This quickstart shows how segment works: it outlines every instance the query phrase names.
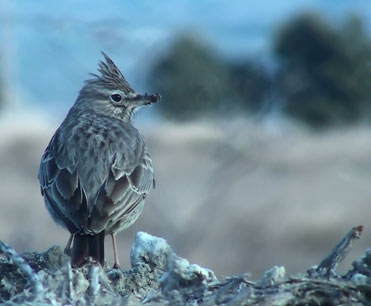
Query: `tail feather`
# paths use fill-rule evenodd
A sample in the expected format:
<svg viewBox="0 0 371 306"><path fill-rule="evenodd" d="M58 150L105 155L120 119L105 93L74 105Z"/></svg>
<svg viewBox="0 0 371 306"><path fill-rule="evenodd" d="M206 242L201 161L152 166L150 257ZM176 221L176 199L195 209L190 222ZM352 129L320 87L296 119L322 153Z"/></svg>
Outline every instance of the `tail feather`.
<svg viewBox="0 0 371 306"><path fill-rule="evenodd" d="M104 264L104 245L105 231L103 231L98 234L94 235L83 234L85 235L75 234L74 239L71 255L71 262L72 266L76 266L79 267L86 263L88 257L91 257L97 261L103 266Z"/></svg>

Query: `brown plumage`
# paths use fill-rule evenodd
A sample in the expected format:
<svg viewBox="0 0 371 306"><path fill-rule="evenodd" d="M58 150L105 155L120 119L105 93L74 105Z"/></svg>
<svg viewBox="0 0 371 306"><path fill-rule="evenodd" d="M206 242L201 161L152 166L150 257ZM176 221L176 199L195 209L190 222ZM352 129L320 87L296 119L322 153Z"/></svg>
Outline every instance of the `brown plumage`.
<svg viewBox="0 0 371 306"><path fill-rule="evenodd" d="M132 115L138 107L151 104L160 100L160 95L140 95L135 92L110 58L103 53L106 61L99 64L100 75L93 74L93 79L87 80L76 101L55 133L45 151L40 164L39 177L42 193L47 208L54 220L72 233L65 251L70 251L72 243L71 261L74 266L81 266L89 256L104 265L104 237L109 234L112 236L115 260L115 268L119 266L115 237L117 232L130 226L138 217L142 211L146 196L154 185L154 177L151 158L142 136L132 125Z"/></svg>

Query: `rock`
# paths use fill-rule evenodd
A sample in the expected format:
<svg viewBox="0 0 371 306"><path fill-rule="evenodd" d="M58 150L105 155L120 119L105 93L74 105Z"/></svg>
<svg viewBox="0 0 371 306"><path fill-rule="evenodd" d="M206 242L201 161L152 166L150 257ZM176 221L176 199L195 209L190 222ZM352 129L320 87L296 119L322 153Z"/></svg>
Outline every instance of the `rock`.
<svg viewBox="0 0 371 306"><path fill-rule="evenodd" d="M134 243L131 249L131 263L132 267L143 264L146 264L150 266L152 270L168 271L169 263L173 261L173 257L175 256L174 252L164 239L152 236L144 232L138 232L135 239Z"/></svg>
<svg viewBox="0 0 371 306"><path fill-rule="evenodd" d="M213 271L188 262L189 261L176 255L164 239L152 236L146 233L138 232L131 250L131 269L127 271L102 267L97 262L89 262L81 268L72 268L69 259L59 247L52 247L43 253L32 252L28 251L20 255L4 243L0 242L0 303L36 305L46 304L61 305L142 305L221 305L252 305L257 304L261 305L328 304L368 304L371 290L370 280L371 270L371 250L360 260L353 264L353 269L343 277L336 275L332 278L320 278L320 274L313 278L308 274L285 278L285 267L274 267L266 272L261 280L254 282L248 280L246 275L225 278L220 282L215 276Z"/></svg>
<svg viewBox="0 0 371 306"><path fill-rule="evenodd" d="M186 259L178 257L175 255L169 266L169 269L159 278L162 294L166 297L176 297L176 300L180 302L188 302L192 300L197 300L203 297L208 290L213 286L219 283L212 270L202 268L195 264L190 264Z"/></svg>
<svg viewBox="0 0 371 306"><path fill-rule="evenodd" d="M272 268L265 272L263 278L256 282L256 285L263 287L266 287L271 286L277 283L283 282L285 278L285 274L286 272L284 267L282 266L278 267L276 266Z"/></svg>
<svg viewBox="0 0 371 306"><path fill-rule="evenodd" d="M29 264L32 269L36 272L42 270L46 270L51 271L59 269L59 267L66 264L69 260L69 256L66 255L59 246L53 246L43 253L39 253L30 251L25 251L22 256Z"/></svg>

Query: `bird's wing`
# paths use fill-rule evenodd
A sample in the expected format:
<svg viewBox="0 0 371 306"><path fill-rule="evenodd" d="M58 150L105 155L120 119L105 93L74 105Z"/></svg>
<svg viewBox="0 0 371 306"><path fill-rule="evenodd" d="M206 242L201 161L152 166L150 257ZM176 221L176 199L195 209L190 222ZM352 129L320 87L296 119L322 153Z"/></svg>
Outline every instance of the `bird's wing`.
<svg viewBox="0 0 371 306"><path fill-rule="evenodd" d="M138 159L136 163L134 163L129 171L126 170L125 161L125 156L121 155L116 156L112 164L111 169L113 176L114 181L118 181L124 176L126 176L131 189L139 194L148 193L153 185L154 176L151 158L147 148L143 144L142 149L142 153ZM107 189L108 191L110 187L108 183L106 191Z"/></svg>
<svg viewBox="0 0 371 306"><path fill-rule="evenodd" d="M123 218L136 208L136 206L140 204L154 185L154 176L151 159L147 148L143 146L141 154L135 163L130 163L131 167L128 167L128 162L124 155L120 155L116 154L110 169L110 173L104 185L100 191L95 202L92 213L92 219L94 223L94 227L102 227L105 225L96 223L100 221L104 221L96 216L107 216L110 222L114 222L121 218Z"/></svg>
<svg viewBox="0 0 371 306"><path fill-rule="evenodd" d="M77 168L75 162L66 158L63 163L55 159L53 152L58 144L58 133L56 133L51 140L42 157L38 176L41 187L41 192L44 197L47 208L56 222L66 228L72 233L78 231L82 224L85 224L88 216L87 211L87 199L80 183L77 172Z"/></svg>

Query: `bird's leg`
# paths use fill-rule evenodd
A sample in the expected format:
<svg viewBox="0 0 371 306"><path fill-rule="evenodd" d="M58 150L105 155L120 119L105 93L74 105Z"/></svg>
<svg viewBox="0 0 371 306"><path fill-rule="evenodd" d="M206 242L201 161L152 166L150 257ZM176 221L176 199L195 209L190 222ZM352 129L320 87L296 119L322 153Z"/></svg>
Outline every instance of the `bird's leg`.
<svg viewBox="0 0 371 306"><path fill-rule="evenodd" d="M71 234L68 241L66 246L64 250L64 253L68 255L71 255L71 247L73 240L74 236L75 235Z"/></svg>
<svg viewBox="0 0 371 306"><path fill-rule="evenodd" d="M113 246L114 258L114 262L113 269L120 269L120 265L119 263L117 247L116 242L115 234L113 233L111 233L112 240Z"/></svg>

